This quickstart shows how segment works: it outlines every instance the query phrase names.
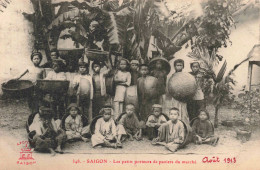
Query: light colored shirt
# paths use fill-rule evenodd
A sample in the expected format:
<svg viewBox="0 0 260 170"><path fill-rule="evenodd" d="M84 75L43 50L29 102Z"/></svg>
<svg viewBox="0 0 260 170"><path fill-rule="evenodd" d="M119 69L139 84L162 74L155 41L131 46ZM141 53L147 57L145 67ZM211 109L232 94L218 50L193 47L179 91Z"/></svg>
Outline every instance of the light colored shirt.
<svg viewBox="0 0 260 170"><path fill-rule="evenodd" d="M94 89L93 86L93 82L92 77L88 74L84 75L79 74L75 75L75 76L73 80L73 85L71 86L75 87L79 85L79 87L77 89L77 95L81 94L80 93L80 85L81 79L85 79L89 81L90 85L90 98L92 101L93 97L93 93Z"/></svg>
<svg viewBox="0 0 260 170"><path fill-rule="evenodd" d="M125 82L123 83L118 83L120 86L120 84L124 84L128 86L130 86L131 82L131 73L129 72L123 72L120 70L118 70L117 73L116 73L114 78L115 82L120 81Z"/></svg>
<svg viewBox="0 0 260 170"><path fill-rule="evenodd" d="M162 115L159 115L159 117L154 117L156 116L152 115L149 116L147 121L146 124L148 127L155 127L155 124L159 124L160 125L167 122L167 121L164 115L160 114Z"/></svg>
<svg viewBox="0 0 260 170"><path fill-rule="evenodd" d="M50 71L45 79L48 80L66 80L66 76L64 72L61 72L57 73L54 71Z"/></svg>
<svg viewBox="0 0 260 170"><path fill-rule="evenodd" d="M70 114L65 120L65 127L66 131L74 131L81 132L83 127L83 124L82 119L80 115L76 115L76 116L74 119Z"/></svg>
<svg viewBox="0 0 260 170"><path fill-rule="evenodd" d="M24 77L23 79L25 79L29 80L33 83L37 83L35 82L39 79L43 79L44 77L43 78L45 70L44 69L39 67L31 66L32 67L28 67L28 72Z"/></svg>
<svg viewBox="0 0 260 170"><path fill-rule="evenodd" d="M43 122L41 119L39 114L36 114L34 118L33 123L29 126L29 130L30 132L35 130L37 135L43 135L47 130L45 127L44 129ZM58 129L54 120L53 118L51 121L52 127L53 125L53 129L56 133L58 130Z"/></svg>
<svg viewBox="0 0 260 170"><path fill-rule="evenodd" d="M107 136L111 135L116 136L117 132L115 131L117 130L116 127L114 120L111 118L107 121L108 122L104 121L103 117L99 119L98 119L95 126L95 134L101 134L103 136Z"/></svg>

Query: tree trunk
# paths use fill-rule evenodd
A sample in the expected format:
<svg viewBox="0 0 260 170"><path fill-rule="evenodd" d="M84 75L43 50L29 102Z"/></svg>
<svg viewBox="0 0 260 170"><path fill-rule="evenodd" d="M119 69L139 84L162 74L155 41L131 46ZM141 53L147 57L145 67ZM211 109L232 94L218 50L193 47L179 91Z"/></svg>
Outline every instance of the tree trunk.
<svg viewBox="0 0 260 170"><path fill-rule="evenodd" d="M218 128L218 115L220 107L221 106L217 105L215 107L215 113L214 124L214 128Z"/></svg>

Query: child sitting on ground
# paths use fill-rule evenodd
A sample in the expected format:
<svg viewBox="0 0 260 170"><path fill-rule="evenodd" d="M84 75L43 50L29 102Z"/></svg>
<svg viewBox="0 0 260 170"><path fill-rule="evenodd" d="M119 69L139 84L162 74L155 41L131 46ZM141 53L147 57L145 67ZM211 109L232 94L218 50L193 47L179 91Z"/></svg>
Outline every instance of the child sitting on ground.
<svg viewBox="0 0 260 170"><path fill-rule="evenodd" d="M39 110L39 113L35 115L34 119L32 124L30 125L29 130L30 131L29 136L33 136L32 142L35 144L35 151L46 151L46 150L50 151L52 155L55 155L55 151L59 153L62 153L61 149L61 145L66 141L66 136L65 132L57 127L56 123L53 118L52 110L49 108L42 106L41 106ZM55 147L57 149L54 151Z"/></svg>
<svg viewBox="0 0 260 170"><path fill-rule="evenodd" d="M79 107L81 107L83 114L88 117L89 122L89 124L92 119L92 108L93 90L93 80L88 70L89 69L89 65L87 63L83 62L79 62L78 64L79 68L79 74L77 74L74 78L72 87L78 92L76 92L77 98L77 103Z"/></svg>
<svg viewBox="0 0 260 170"><path fill-rule="evenodd" d="M117 136L117 131L115 123L111 115L112 113L112 109L107 107L101 110L101 112L103 115L104 116L98 119L95 125L95 131L91 138L93 148L94 147L99 146L116 148L121 146Z"/></svg>
<svg viewBox="0 0 260 170"><path fill-rule="evenodd" d="M87 142L89 140L85 137L90 133L89 130L89 126L83 127L83 121L81 116L80 113L79 115L80 111L76 103L71 103L68 107L68 109L67 109L70 114L65 120L65 128L68 141L69 140L77 139L81 139L85 142Z"/></svg>
<svg viewBox="0 0 260 170"><path fill-rule="evenodd" d="M181 143L182 144L184 140L185 134L184 124L179 120L178 121L179 113L179 109L177 108L171 108L169 112L169 116L170 120L162 125L160 127L158 130L158 137L153 140L152 144L157 144L165 146L166 148L172 152L176 152L179 147Z"/></svg>
<svg viewBox="0 0 260 170"><path fill-rule="evenodd" d="M148 139L151 140L152 140L152 139L157 137L158 135L158 129L162 124L167 122L166 118L165 117L162 113L162 106L158 104L155 104L152 106L153 110L152 108L153 113L149 116L147 122L146 121L147 130L146 128Z"/></svg>
<svg viewBox="0 0 260 170"><path fill-rule="evenodd" d="M210 144L214 146L216 146L219 140L219 137L214 136L214 130L212 125L210 121L209 120L209 113L205 110L200 110L198 118L200 119L196 119L192 125L192 129L194 134L194 138L193 138L195 143L198 144Z"/></svg>
<svg viewBox="0 0 260 170"><path fill-rule="evenodd" d="M133 141L135 137L136 140L141 140L142 138L142 129L145 126L143 121L139 122L139 121L135 113L135 107L133 104L130 104L126 105L126 114L123 115L119 121L118 130L118 138L120 142L121 140L122 135L126 135L129 137L130 141Z"/></svg>

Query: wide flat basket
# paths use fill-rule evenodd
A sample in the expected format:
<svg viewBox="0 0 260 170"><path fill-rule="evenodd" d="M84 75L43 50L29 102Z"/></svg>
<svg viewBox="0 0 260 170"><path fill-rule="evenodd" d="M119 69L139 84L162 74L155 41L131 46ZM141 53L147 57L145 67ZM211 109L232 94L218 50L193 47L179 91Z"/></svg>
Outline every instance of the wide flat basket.
<svg viewBox="0 0 260 170"><path fill-rule="evenodd" d="M6 83L3 83L2 86L2 90L5 95L11 98L16 98L25 97L29 95L33 92L33 83L31 81L27 80L11 80Z"/></svg>
<svg viewBox="0 0 260 170"><path fill-rule="evenodd" d="M49 93L53 93L51 94L55 93L57 94L66 93L68 92L69 84L70 82L66 80L65 81L63 80L37 80L36 87L43 91Z"/></svg>

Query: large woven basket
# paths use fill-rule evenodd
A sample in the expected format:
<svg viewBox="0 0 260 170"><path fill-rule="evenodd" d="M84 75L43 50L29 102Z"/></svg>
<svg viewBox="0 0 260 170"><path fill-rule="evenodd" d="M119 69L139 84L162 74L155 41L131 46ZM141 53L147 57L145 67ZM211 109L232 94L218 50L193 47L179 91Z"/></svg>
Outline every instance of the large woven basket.
<svg viewBox="0 0 260 170"><path fill-rule="evenodd" d="M139 107L138 102L137 87L136 85L133 86L131 86L127 87L126 91L125 100L125 105L130 104L134 104L137 111Z"/></svg>
<svg viewBox="0 0 260 170"><path fill-rule="evenodd" d="M154 98L158 97L159 92L158 89L158 79L152 76L147 76L142 87L142 84L138 84L137 89L138 87L138 91L139 91L143 90L146 97L149 98Z"/></svg>
<svg viewBox="0 0 260 170"><path fill-rule="evenodd" d="M171 76L168 82L168 90L171 96L178 100L185 101L193 97L195 94L197 86L196 85L196 81L194 77L190 74L189 73L179 72L180 73L176 73Z"/></svg>

